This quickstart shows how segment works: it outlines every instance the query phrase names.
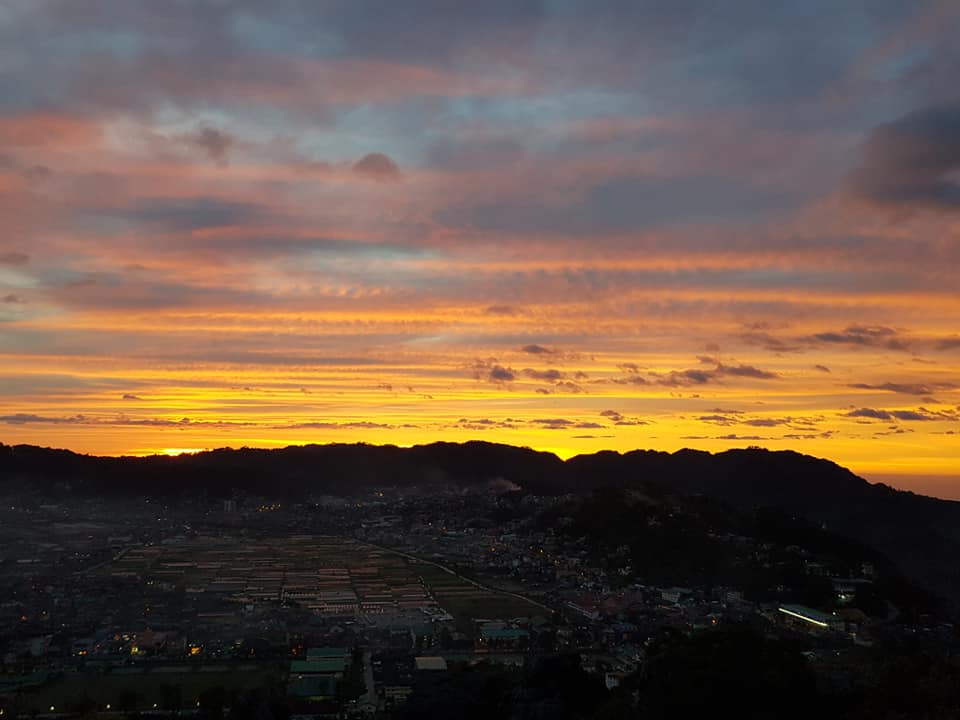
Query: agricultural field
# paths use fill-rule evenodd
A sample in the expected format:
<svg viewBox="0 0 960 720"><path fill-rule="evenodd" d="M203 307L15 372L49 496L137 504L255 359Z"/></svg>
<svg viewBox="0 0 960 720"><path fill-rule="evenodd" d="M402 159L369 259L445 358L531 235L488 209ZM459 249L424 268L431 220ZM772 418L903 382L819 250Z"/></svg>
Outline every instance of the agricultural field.
<svg viewBox="0 0 960 720"><path fill-rule="evenodd" d="M8 712L50 712L52 707L57 712L79 712L87 710L128 710L172 709L195 707L204 693L224 691L228 698L231 692L276 684L280 677L281 668L258 665L229 666L225 665L201 666L193 668L171 665L147 669L135 667L115 669L106 673L65 673L54 677L41 686L25 689L4 709Z"/></svg>
<svg viewBox="0 0 960 720"><path fill-rule="evenodd" d="M431 563L410 561L410 567L422 580L424 584L440 606L456 618L475 619L507 620L519 617L544 616L548 612L534 603L512 595L483 588L470 581Z"/></svg>

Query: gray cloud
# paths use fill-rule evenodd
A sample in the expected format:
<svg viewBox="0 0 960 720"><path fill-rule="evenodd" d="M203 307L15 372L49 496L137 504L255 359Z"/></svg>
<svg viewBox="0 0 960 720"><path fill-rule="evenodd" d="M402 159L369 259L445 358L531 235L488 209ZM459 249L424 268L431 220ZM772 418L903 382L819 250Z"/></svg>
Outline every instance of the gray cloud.
<svg viewBox="0 0 960 720"><path fill-rule="evenodd" d="M19 413L10 415L0 416L0 422L12 425L37 424L39 423L48 424L57 424L79 422L78 418L83 418L83 416L77 416L73 418L63 418L47 417L34 414L24 413Z"/></svg>
<svg viewBox="0 0 960 720"><path fill-rule="evenodd" d="M717 366L716 373L722 375L731 375L739 377L745 377L757 379L774 379L780 376L778 374L770 371L765 371L750 365L727 366L722 364Z"/></svg>
<svg viewBox="0 0 960 720"><path fill-rule="evenodd" d="M227 164L229 157L229 152L235 141L231 134L209 127L203 127L186 138L189 143L202 149L212 161L221 164Z"/></svg>
<svg viewBox="0 0 960 720"><path fill-rule="evenodd" d="M730 177L652 177L628 176L611 179L587 188L567 189L567 196L573 190L579 190L579 197L555 204L536 199L508 199L482 204L451 207L438 211L434 217L440 225L494 233L546 233L563 236L574 236L625 232L638 229L704 222L751 218L786 206L787 200L769 190L748 187Z"/></svg>
<svg viewBox="0 0 960 720"><path fill-rule="evenodd" d="M594 382L602 384L610 383L622 385L646 385L650 384L649 380L638 374L628 374L624 376L613 378L602 378Z"/></svg>
<svg viewBox="0 0 960 720"><path fill-rule="evenodd" d="M513 306L505 305L492 305L484 308L484 313L490 315L499 315L508 316L517 314L517 310Z"/></svg>
<svg viewBox="0 0 960 720"><path fill-rule="evenodd" d="M612 421L617 426L637 426L650 424L651 422L637 418L630 418L626 417L616 410L605 410L598 413L603 417L605 417Z"/></svg>
<svg viewBox="0 0 960 720"><path fill-rule="evenodd" d="M726 376L767 380L776 379L780 377L777 373L763 370L754 366L742 364L733 366L721 364L717 364L715 368L710 370L702 369L690 369L679 371L672 371L666 375L658 375L657 382L662 385L671 386L684 386L708 384ZM702 362L706 358L700 358Z"/></svg>
<svg viewBox="0 0 960 720"><path fill-rule="evenodd" d="M957 386L951 383L935 383L929 384L899 383L888 382L874 385L863 383L856 383L850 384L847 386L855 389L876 390L883 390L895 393L924 396L929 395L937 390L951 389Z"/></svg>
<svg viewBox="0 0 960 720"><path fill-rule="evenodd" d="M521 350L522 352L530 354L552 354L555 352L548 348L541 345L535 344L529 344L522 347Z"/></svg>
<svg viewBox="0 0 960 720"><path fill-rule="evenodd" d="M30 256L24 253L15 251L6 252L0 253L0 265L21 266L28 264L30 261Z"/></svg>
<svg viewBox="0 0 960 720"><path fill-rule="evenodd" d="M353 165L353 171L358 174L380 181L391 181L398 180L401 174L398 166L390 157L382 153L369 153L359 160Z"/></svg>
<svg viewBox="0 0 960 720"><path fill-rule="evenodd" d="M175 232L181 232L252 224L270 217L269 211L263 206L249 202L231 201L213 197L178 198L155 198L144 200L131 208L115 212L114 215L134 224L147 224L156 226Z"/></svg>
<svg viewBox="0 0 960 720"><path fill-rule="evenodd" d="M848 417L862 418L885 421L893 421L897 420L908 421L931 421L938 420L955 421L960 419L960 413L951 410L941 411L932 411L921 407L915 410L889 410L870 408L858 408L843 414Z"/></svg>
<svg viewBox="0 0 960 720"><path fill-rule="evenodd" d="M784 340L776 337L766 332L755 331L741 334L740 338L747 345L762 347L770 351L779 353L784 352L797 352L802 350L802 346Z"/></svg>
<svg viewBox="0 0 960 720"><path fill-rule="evenodd" d="M576 421L564 418L538 418L530 420L530 423L550 429L565 429L569 428L584 429L606 429L605 425L599 423L588 421Z"/></svg>
<svg viewBox="0 0 960 720"><path fill-rule="evenodd" d="M331 430L354 429L395 429L394 425L365 421L336 422L320 421L316 421L274 426L274 429L293 430Z"/></svg>
<svg viewBox="0 0 960 720"><path fill-rule="evenodd" d="M526 368L522 371L525 376L534 379L554 383L558 382L565 379L566 375L562 372L556 369L552 368L542 371L530 368Z"/></svg>
<svg viewBox="0 0 960 720"><path fill-rule="evenodd" d="M864 147L863 165L852 175L851 184L854 192L860 197L877 205L908 208L933 208L955 210L960 209L960 185L952 174L960 170L960 104L955 103L911 112L895 121L879 126L870 134Z"/></svg>
<svg viewBox="0 0 960 720"><path fill-rule="evenodd" d="M471 367L474 379L481 380L497 384L514 381L516 378L516 372L511 368L505 367L498 363L495 358L491 358L484 360L476 360Z"/></svg>
<svg viewBox="0 0 960 720"><path fill-rule="evenodd" d="M902 351L908 349L907 343L900 339L896 330L883 326L866 326L852 325L839 332L831 331L814 334L807 340L816 343L843 344L876 347Z"/></svg>
<svg viewBox="0 0 960 720"><path fill-rule="evenodd" d="M244 427L254 425L254 423L223 421L193 420L187 417L176 420L161 418L131 418L123 414L112 417L98 417L81 414L70 416L43 416L35 414L19 413L11 415L0 416L0 423L15 425L38 424L104 426L129 427L154 427L173 428L196 427Z"/></svg>

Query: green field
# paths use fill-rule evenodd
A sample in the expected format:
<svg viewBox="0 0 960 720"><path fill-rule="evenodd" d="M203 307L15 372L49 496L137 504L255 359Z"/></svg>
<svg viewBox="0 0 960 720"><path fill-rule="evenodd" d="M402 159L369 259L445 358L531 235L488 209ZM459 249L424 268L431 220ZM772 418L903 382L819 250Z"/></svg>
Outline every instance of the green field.
<svg viewBox="0 0 960 720"><path fill-rule="evenodd" d="M410 567L423 581L439 604L452 615L458 618L475 619L479 618L504 620L519 617L546 616L547 611L531 602L509 595L479 588L467 581L447 572L441 568L428 563L410 561Z"/></svg>

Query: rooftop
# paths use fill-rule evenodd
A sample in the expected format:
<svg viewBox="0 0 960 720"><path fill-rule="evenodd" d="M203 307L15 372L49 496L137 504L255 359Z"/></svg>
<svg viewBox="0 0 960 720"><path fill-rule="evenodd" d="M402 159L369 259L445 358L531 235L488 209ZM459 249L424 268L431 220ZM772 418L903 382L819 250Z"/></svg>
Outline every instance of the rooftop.
<svg viewBox="0 0 960 720"><path fill-rule="evenodd" d="M431 657L425 656L415 658L416 668L419 671L443 671L447 670L447 665L446 660L442 657Z"/></svg>

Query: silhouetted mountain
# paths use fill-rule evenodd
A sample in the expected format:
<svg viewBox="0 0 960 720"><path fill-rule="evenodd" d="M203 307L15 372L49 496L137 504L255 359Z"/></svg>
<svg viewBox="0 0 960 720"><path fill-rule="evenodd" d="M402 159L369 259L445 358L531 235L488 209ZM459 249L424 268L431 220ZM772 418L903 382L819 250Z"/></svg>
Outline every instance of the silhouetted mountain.
<svg viewBox="0 0 960 720"><path fill-rule="evenodd" d="M960 577L955 560L960 554L960 503L930 498L868 482L832 462L788 451L773 452L759 449L733 450L717 454L688 450L671 453L638 450L624 454L609 451L575 457L565 462L552 454L500 444L469 442L464 444L438 443L410 448L361 444L296 446L278 450L224 449L179 457L103 458L28 446L0 446L0 488L34 486L44 490L106 495L172 495L195 492L219 495L238 489L271 497L360 492L373 487L436 484L476 484L505 479L535 494L557 494L603 487L644 488L649 491L718 497L739 508L773 507L792 513L873 546L894 560L903 570L933 588L960 599Z"/></svg>

